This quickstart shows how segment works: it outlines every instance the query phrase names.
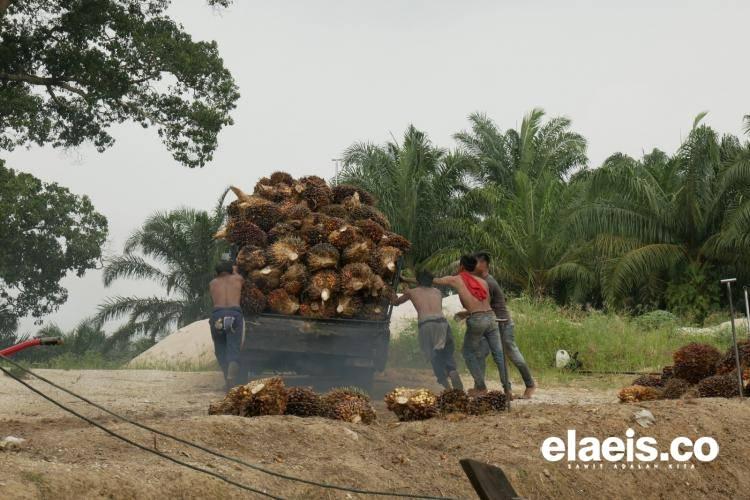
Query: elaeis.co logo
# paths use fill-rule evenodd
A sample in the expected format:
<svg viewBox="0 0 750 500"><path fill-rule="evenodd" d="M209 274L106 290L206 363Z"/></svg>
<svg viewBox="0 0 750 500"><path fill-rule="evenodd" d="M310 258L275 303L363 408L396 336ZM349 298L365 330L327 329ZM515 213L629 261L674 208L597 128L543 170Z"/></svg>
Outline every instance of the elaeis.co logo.
<svg viewBox="0 0 750 500"><path fill-rule="evenodd" d="M625 438L613 436L602 439L591 437L578 438L576 430L568 430L566 438L552 436L545 439L540 448L543 458L550 462L562 462L567 464L568 469L593 470L611 469L616 470L650 469L681 470L694 470L697 464L711 462L717 458L719 453L719 444L713 437L700 437L694 440L684 436L676 437L666 447L661 447L657 439L653 437L643 436L636 439L634 430L630 428L625 431Z"/></svg>

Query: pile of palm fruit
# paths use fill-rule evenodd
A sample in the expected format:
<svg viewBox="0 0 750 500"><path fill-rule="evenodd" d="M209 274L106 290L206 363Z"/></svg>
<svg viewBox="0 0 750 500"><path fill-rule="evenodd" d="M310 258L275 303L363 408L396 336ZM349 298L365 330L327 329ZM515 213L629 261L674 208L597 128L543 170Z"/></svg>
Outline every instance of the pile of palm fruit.
<svg viewBox="0 0 750 500"><path fill-rule="evenodd" d="M316 318L340 317L379 320L384 319L388 303L396 296L391 284L396 273L399 259L412 246L405 238L392 232L390 222L375 206L375 199L370 193L351 185L330 186L321 178L312 176L295 179L285 172L278 172L258 181L251 196L236 187L231 188L237 198L229 204L227 223L215 236L234 244L237 250L236 264L246 280L241 302L244 314L251 315L267 312Z"/></svg>
<svg viewBox="0 0 750 500"><path fill-rule="evenodd" d="M635 379L631 385L622 389L619 394L620 402L636 402L660 399L678 399L684 397L719 397L732 398L740 395L734 349L731 345L723 356L715 347L707 344L692 343L682 347L673 353L673 365L664 367L661 375L644 375ZM745 394L750 394L750 341L740 341L738 345Z"/></svg>
<svg viewBox="0 0 750 500"><path fill-rule="evenodd" d="M236 415L246 417L277 415L291 415L301 417L321 417L355 423L372 423L377 418L369 396L356 388L335 388L324 394L319 394L306 387L294 387L286 388L280 376L253 381L245 385L232 388L222 400L209 405L208 415Z"/></svg>
<svg viewBox="0 0 750 500"><path fill-rule="evenodd" d="M506 401L504 393L500 391L491 391L470 395L460 389L448 389L437 395L424 388L414 389L399 387L388 393L384 398L387 408L395 414L400 421L426 420L440 415L459 414L482 415L506 409Z"/></svg>

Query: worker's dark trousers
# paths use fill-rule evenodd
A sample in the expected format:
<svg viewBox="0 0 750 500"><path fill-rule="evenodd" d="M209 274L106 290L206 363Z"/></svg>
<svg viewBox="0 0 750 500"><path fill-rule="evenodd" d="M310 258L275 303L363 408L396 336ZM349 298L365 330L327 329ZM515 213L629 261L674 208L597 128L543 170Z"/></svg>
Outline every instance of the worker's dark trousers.
<svg viewBox="0 0 750 500"><path fill-rule="evenodd" d="M240 357L240 347L242 338L243 326L243 317L241 309L237 306L232 308L218 308L214 309L209 320L212 339L214 344L215 355L226 380L229 366L233 362L239 365Z"/></svg>
<svg viewBox="0 0 750 500"><path fill-rule="evenodd" d="M515 342L514 325L512 321L504 324L502 322L499 327L504 351L508 358L518 369L527 388L534 387L535 383L533 379L528 366L523 355ZM486 369L486 358L490 353L490 348L485 338L480 343L480 370L484 373ZM506 386L511 387L509 379ZM502 380L504 387L506 381Z"/></svg>
<svg viewBox="0 0 750 500"><path fill-rule="evenodd" d="M502 343L494 311L488 313L476 313L467 318L467 328L462 351L467 367L473 378L477 389L486 389L481 343L483 339L487 342L494 361L497 365L501 381L503 377L503 372L505 368Z"/></svg>
<svg viewBox="0 0 750 500"><path fill-rule="evenodd" d="M451 372L457 371L457 366L454 357L454 353L455 347L452 333L449 330L444 349L433 349L431 353L430 361L435 375L439 384L446 386Z"/></svg>

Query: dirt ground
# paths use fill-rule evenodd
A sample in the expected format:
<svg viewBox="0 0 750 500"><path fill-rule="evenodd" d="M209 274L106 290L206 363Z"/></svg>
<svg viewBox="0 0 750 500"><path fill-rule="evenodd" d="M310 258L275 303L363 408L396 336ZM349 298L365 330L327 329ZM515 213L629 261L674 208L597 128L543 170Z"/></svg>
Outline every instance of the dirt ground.
<svg viewBox="0 0 750 500"><path fill-rule="evenodd" d="M471 458L501 466L519 493L526 498L749 498L750 476L747 472L746 430L750 424L750 403L734 400L659 401L637 405L615 404L615 391L587 390L580 387L540 388L535 401L516 403L510 413L399 424L378 401L378 423L368 426L314 418L280 417L243 418L205 415L208 403L222 396L219 374L127 370L119 371L74 371L40 370L41 374L105 406L154 427L279 472L310 479L370 489L460 498L476 498L457 461L462 458ZM114 439L48 403L7 377L0 376L0 440L8 435L27 439L18 450L0 450L0 498L258 498L210 477L170 463ZM722 448L716 461L682 469L628 469L576 470L565 463L548 463L541 457L539 446L549 436L565 436L568 429L603 439L610 436L623 437L627 428L636 429L636 436L654 436L664 449L676 436L712 436ZM50 394L97 421L145 445L284 498L366 498L360 495L322 489L276 478L225 461L114 420L72 398L51 389ZM394 385L430 384L429 375L419 372L390 373L376 384L379 393ZM646 430L635 423L632 415L643 407L655 415L655 424Z"/></svg>

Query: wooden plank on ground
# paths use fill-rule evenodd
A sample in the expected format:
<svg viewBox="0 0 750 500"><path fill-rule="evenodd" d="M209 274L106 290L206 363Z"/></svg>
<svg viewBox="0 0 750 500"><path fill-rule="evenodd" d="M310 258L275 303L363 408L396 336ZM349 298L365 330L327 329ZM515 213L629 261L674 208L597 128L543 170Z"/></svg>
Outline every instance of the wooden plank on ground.
<svg viewBox="0 0 750 500"><path fill-rule="evenodd" d="M471 459L463 459L459 462L470 481L480 500L510 500L521 499L502 470L497 467Z"/></svg>

